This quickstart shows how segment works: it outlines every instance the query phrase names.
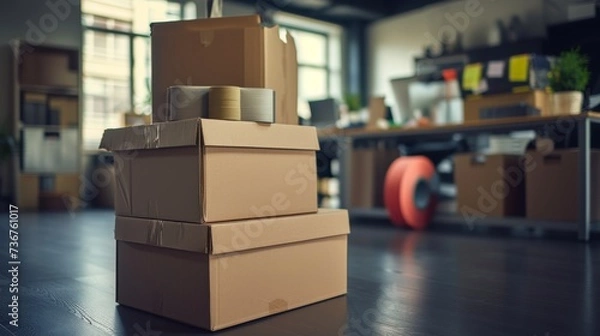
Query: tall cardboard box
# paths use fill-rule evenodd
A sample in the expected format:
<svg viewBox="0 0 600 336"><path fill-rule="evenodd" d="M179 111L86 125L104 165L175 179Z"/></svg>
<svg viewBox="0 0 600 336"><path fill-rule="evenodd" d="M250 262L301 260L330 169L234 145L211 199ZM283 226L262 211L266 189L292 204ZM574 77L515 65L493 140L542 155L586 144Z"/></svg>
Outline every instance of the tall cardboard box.
<svg viewBox="0 0 600 336"><path fill-rule="evenodd" d="M484 156L470 153L457 155L454 159L455 167L455 182L457 190L457 208L460 214L478 217L503 217L507 216L516 217L525 215L525 175L522 157L515 155L492 155Z"/></svg>
<svg viewBox="0 0 600 336"><path fill-rule="evenodd" d="M578 167L578 150L572 149L568 150L558 150L546 155L538 152L528 152L533 159L531 169L527 172L526 183L527 206L526 210L527 218L539 220L574 222L579 219L579 205L582 200L579 196ZM591 154L591 217L593 221L600 221L600 179L598 175L600 171L600 151L593 150Z"/></svg>
<svg viewBox="0 0 600 336"><path fill-rule="evenodd" d="M151 24L152 60L153 122L167 121L168 106L167 101L167 88L176 85L190 85L205 86L228 85L274 89L276 98L276 123L298 124L297 107L297 60L295 44L291 35L287 34L287 42L280 40L278 27L268 28L261 25L260 16L252 16L217 18Z"/></svg>
<svg viewBox="0 0 600 336"><path fill-rule="evenodd" d="M376 172L376 150L372 148L355 148L351 153L351 167L350 204L352 208L372 208L374 205L375 195L376 191L374 183Z"/></svg>
<svg viewBox="0 0 600 336"><path fill-rule="evenodd" d="M320 148L315 127L204 119L187 120L105 130L100 147L114 152L116 185L115 208L117 216L126 216L201 223L317 212L317 200L316 151Z"/></svg>
<svg viewBox="0 0 600 336"><path fill-rule="evenodd" d="M79 124L79 116L78 99L69 97L52 97L49 101L50 110L56 110L58 114L59 125L63 127L77 127Z"/></svg>
<svg viewBox="0 0 600 336"><path fill-rule="evenodd" d="M40 184L39 175L35 174L20 174L19 177L18 205L20 209L27 210L36 210L39 208L40 188L39 189Z"/></svg>
<svg viewBox="0 0 600 336"><path fill-rule="evenodd" d="M342 210L319 210L317 214L289 216L214 224L198 224L123 217L117 217L115 231L117 243L117 302L122 304L206 329L217 330L345 294L347 290L347 238L349 227L347 212Z"/></svg>

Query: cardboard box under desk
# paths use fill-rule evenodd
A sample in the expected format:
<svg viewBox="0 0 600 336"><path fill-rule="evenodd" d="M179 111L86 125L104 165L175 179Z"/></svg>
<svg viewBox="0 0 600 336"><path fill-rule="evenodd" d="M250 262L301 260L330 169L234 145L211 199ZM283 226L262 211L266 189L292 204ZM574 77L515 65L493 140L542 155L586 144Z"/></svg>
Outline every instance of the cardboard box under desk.
<svg viewBox="0 0 600 336"><path fill-rule="evenodd" d="M561 221L576 222L579 217L579 205L582 201L579 196L579 176L578 157L579 151L575 149L555 150L547 155L533 151L527 153L532 157L531 169L527 172L526 181L526 194L527 200L526 210L527 218L538 220ZM591 150L591 182L590 186L591 196L591 221L600 221L600 179L597 174L600 170L600 150Z"/></svg>
<svg viewBox="0 0 600 336"><path fill-rule="evenodd" d="M214 86L223 85L231 85L245 87L268 88L275 90L276 108L275 123L298 124L297 103L297 78L298 74L296 49L293 38L288 33L285 42L280 39L278 27L269 28L262 26L259 15L249 16L204 19L159 23L151 24L152 57L153 122L167 121L168 106L167 101L167 88L176 85Z"/></svg>
<svg viewBox="0 0 600 336"><path fill-rule="evenodd" d="M470 153L466 154L455 155L454 159L455 165L455 182L457 190L457 209L460 214L471 217L486 217L525 216L525 173L522 167L523 161L522 156L514 155L490 155L484 156Z"/></svg>
<svg viewBox="0 0 600 336"><path fill-rule="evenodd" d="M289 216L212 224L185 223L123 217L116 217L115 237L117 241L117 303L132 307L202 328L217 330L342 295L347 293L347 236L349 232L348 213L344 210L321 210L317 214Z"/></svg>
<svg viewBox="0 0 600 336"><path fill-rule="evenodd" d="M317 211L316 151L319 146L315 127L204 119L187 120L105 130L100 147L115 152L115 176L117 183L115 199L116 215L202 223L261 217L313 213Z"/></svg>

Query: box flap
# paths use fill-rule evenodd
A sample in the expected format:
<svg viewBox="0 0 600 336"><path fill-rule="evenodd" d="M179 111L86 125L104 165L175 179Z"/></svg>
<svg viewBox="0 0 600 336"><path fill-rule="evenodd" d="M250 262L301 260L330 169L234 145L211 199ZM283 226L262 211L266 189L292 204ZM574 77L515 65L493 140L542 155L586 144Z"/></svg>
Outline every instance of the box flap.
<svg viewBox="0 0 600 336"><path fill-rule="evenodd" d="M225 222L209 224L186 223L117 216L115 226L115 239L135 243L200 253L221 254L292 243L335 236L349 234L350 230L347 210L319 209L318 213L314 214L276 217L260 219Z"/></svg>
<svg viewBox="0 0 600 336"><path fill-rule="evenodd" d="M211 147L236 147L259 148L286 149L319 150L319 146L316 128L309 126L302 126L279 124L264 124L253 122L231 121L208 119L201 119L201 130L204 146Z"/></svg>
<svg viewBox="0 0 600 336"><path fill-rule="evenodd" d="M206 18L181 21L160 22L150 23L152 33L154 34L154 27L159 26L164 29L164 28L172 26L180 29L182 26L189 30L216 29L236 27L251 27L261 25L261 20L259 15L251 15L249 16L239 16L215 18Z"/></svg>
<svg viewBox="0 0 600 336"><path fill-rule="evenodd" d="M199 121L196 119L191 119L171 122L111 129L105 129L99 148L114 151L118 151L142 149L152 149L174 147L194 146L198 144L198 137Z"/></svg>
<svg viewBox="0 0 600 336"><path fill-rule="evenodd" d="M258 248L292 243L335 236L349 234L350 230L348 214L346 210L321 209L315 214L276 217L223 223L204 224L210 228L211 248L211 254L215 255L254 249Z"/></svg>
<svg viewBox="0 0 600 336"><path fill-rule="evenodd" d="M209 244L209 228L204 225L189 223L182 223L148 219L117 216L115 224L115 239L117 240L155 246L187 251L194 252L206 253L210 251Z"/></svg>

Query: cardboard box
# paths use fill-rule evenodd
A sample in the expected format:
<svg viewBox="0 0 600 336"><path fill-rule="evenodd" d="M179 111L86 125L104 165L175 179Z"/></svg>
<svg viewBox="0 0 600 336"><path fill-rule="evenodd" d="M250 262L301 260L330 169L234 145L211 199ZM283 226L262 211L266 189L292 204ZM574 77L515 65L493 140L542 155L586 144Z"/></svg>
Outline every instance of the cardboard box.
<svg viewBox="0 0 600 336"><path fill-rule="evenodd" d="M358 148L352 151L351 165L351 186L350 203L353 208L364 208L383 207L384 203L383 199L385 176L389 167L393 161L399 157L399 150L388 148Z"/></svg>
<svg viewBox="0 0 600 336"><path fill-rule="evenodd" d="M19 177L18 204L19 208L25 210L37 210L39 207L39 175L31 174L20 174Z"/></svg>
<svg viewBox="0 0 600 336"><path fill-rule="evenodd" d="M24 127L21 131L21 141L23 149L21 159L22 171L29 173L75 173L79 171L79 130L75 128L64 128L58 129L55 127Z"/></svg>
<svg viewBox="0 0 600 336"><path fill-rule="evenodd" d="M385 207L384 200L384 193L385 177L390 166L400 155L398 149L390 148L377 148L375 154L375 165L374 186L374 198L373 202L375 207L381 208Z"/></svg>
<svg viewBox="0 0 600 336"><path fill-rule="evenodd" d="M531 168L526 174L526 196L527 200L526 210L527 218L539 220L574 222L578 220L580 199L578 189L578 150L572 149L568 150L557 150L545 155L539 152L527 152L532 158ZM594 149L591 154L591 217L593 221L600 221L600 216L600 179L597 174L600 170L600 151Z"/></svg>
<svg viewBox="0 0 600 336"><path fill-rule="evenodd" d="M45 94L34 93L24 92L21 107L21 120L23 124L28 125L45 125L47 122L47 95Z"/></svg>
<svg viewBox="0 0 600 336"><path fill-rule="evenodd" d="M229 222L210 225L121 217L116 218L115 237L117 241L117 303L125 305L206 329L217 330L345 294L347 290L347 238L349 227L347 211L341 210L319 210L317 214L278 217L267 219Z"/></svg>
<svg viewBox="0 0 600 336"><path fill-rule="evenodd" d="M350 195L350 204L352 208L372 208L374 205L375 192L374 178L376 174L376 167L375 163L376 159L376 151L371 148L355 148L351 153L351 168L350 172L351 176Z"/></svg>
<svg viewBox="0 0 600 336"><path fill-rule="evenodd" d="M207 86L228 85L274 89L276 98L276 123L298 124L297 107L297 60L295 44L292 37L288 34L286 43L280 39L278 27L268 28L261 25L260 16L250 16L203 19L152 24L152 60L153 122L167 121L168 106L167 99L167 88L176 85L186 85Z"/></svg>
<svg viewBox="0 0 600 336"><path fill-rule="evenodd" d="M49 102L50 109L58 111L58 125L65 127L77 127L79 124L79 111L78 100L77 98L63 97L52 97Z"/></svg>
<svg viewBox="0 0 600 336"><path fill-rule="evenodd" d="M194 119L123 128L106 130L99 147L115 152L116 188L115 209L117 215L201 223L317 212L316 151L319 147L316 131L314 127L203 119Z"/></svg>
<svg viewBox="0 0 600 336"><path fill-rule="evenodd" d="M61 51L38 51L40 52L24 53L23 58L20 75L20 81L22 85L57 86L74 88L78 87L78 78L79 68L78 51L69 52Z"/></svg>
<svg viewBox="0 0 600 336"><path fill-rule="evenodd" d="M551 115L549 99L550 96L545 91L537 91L518 93L513 93L479 96L470 96L465 99L464 104L464 118L465 122L480 121L480 110L485 108L511 106L522 104L525 104L531 106L540 110L540 115L545 116Z"/></svg>
<svg viewBox="0 0 600 336"><path fill-rule="evenodd" d="M465 154L455 155L454 159L455 165L455 182L457 190L457 203L459 213L469 217L516 217L525 215L525 175L522 156L514 155L492 155L486 156L469 153Z"/></svg>

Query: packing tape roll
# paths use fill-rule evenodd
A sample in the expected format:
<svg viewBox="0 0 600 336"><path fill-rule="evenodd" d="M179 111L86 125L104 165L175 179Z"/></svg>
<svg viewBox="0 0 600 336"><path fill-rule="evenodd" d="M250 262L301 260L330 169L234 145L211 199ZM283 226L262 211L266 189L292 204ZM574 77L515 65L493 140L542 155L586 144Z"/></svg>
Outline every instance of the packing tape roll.
<svg viewBox="0 0 600 336"><path fill-rule="evenodd" d="M168 112L167 120L171 121L198 118L208 118L208 104L210 87L204 86L172 86L168 88L167 98L169 111Z"/></svg>
<svg viewBox="0 0 600 336"><path fill-rule="evenodd" d="M273 90L261 88L242 88L241 93L241 120L246 121L251 121L273 123L275 115L275 94Z"/></svg>
<svg viewBox="0 0 600 336"><path fill-rule="evenodd" d="M437 201L437 197L439 186L439 180L433 163L427 158L423 156L416 156L412 157L403 157L394 161L386 174L384 190L384 203L392 222L397 225L405 225L418 230L424 229L430 221L433 215Z"/></svg>
<svg viewBox="0 0 600 336"><path fill-rule="evenodd" d="M213 119L234 120L241 120L241 104L240 100L241 96L240 88L231 86L216 86L210 88L209 97L209 118Z"/></svg>
<svg viewBox="0 0 600 336"><path fill-rule="evenodd" d="M168 96L169 108L167 120L172 121L197 118L209 118L235 120L252 121L268 123L275 123L275 93L272 89L258 88L242 88L231 86L218 86L214 87L194 86L173 86L168 88ZM237 118L235 109L239 109L240 118ZM211 109L215 109L211 115Z"/></svg>

